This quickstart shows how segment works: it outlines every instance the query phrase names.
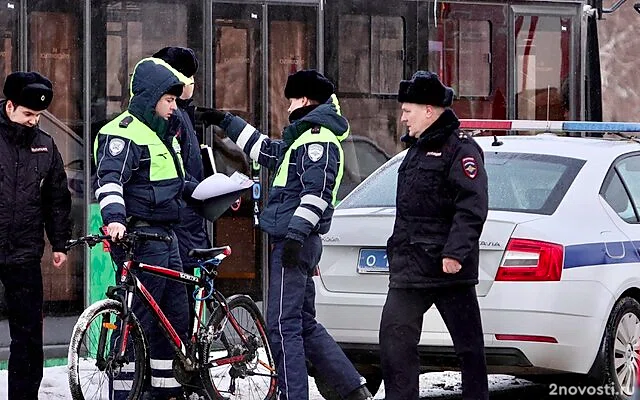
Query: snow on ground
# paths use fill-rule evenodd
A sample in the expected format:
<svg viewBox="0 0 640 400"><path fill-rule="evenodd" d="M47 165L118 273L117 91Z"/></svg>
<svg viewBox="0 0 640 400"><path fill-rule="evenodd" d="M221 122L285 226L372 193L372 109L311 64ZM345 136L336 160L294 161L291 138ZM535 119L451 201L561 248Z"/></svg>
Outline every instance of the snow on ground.
<svg viewBox="0 0 640 400"><path fill-rule="evenodd" d="M460 393L460 376L459 372L443 372L441 373L430 373L421 375L420 386L420 392L421 398L427 398L433 396L439 396L450 394ZM40 389L40 398L50 400L71 400L68 384L66 366L53 367L45 368L43 380ZM489 382L492 391L497 391L515 386L524 386L529 382L505 375L489 375ZM0 399L5 399L8 397L7 392L7 370L0 370ZM310 400L323 400L315 386L313 379L310 379ZM384 399L384 388L382 387L375 397L377 399Z"/></svg>

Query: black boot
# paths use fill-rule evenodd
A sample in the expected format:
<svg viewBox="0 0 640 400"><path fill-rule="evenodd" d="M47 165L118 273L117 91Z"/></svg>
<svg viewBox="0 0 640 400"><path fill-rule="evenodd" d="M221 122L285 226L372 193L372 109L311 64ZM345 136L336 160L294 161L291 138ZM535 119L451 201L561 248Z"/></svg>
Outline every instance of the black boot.
<svg viewBox="0 0 640 400"><path fill-rule="evenodd" d="M373 396L365 385L362 385L350 393L349 394L345 399L346 400L373 400Z"/></svg>

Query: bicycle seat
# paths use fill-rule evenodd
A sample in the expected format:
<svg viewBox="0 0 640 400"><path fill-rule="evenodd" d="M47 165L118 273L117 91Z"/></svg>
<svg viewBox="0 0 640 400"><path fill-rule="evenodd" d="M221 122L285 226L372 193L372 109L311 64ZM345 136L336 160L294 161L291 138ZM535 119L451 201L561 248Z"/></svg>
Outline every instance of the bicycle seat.
<svg viewBox="0 0 640 400"><path fill-rule="evenodd" d="M193 249L189 251L188 255L191 257L201 259L209 258L213 258L223 253L227 252L226 256L230 254L230 247L226 246L216 247L208 249Z"/></svg>

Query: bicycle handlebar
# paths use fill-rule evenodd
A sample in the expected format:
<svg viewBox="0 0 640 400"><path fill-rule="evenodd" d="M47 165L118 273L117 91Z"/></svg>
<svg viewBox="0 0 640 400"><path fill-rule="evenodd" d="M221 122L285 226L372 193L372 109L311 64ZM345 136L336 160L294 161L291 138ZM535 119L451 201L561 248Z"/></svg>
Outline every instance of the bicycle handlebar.
<svg viewBox="0 0 640 400"><path fill-rule="evenodd" d="M171 242L172 238L170 236L152 233L140 232L133 232L131 233L125 233L123 237L115 242L116 243L135 243L139 241L158 241ZM65 247L67 250L79 245L84 244L92 247L106 240L114 243L112 239L110 235L88 235L80 238L67 241Z"/></svg>

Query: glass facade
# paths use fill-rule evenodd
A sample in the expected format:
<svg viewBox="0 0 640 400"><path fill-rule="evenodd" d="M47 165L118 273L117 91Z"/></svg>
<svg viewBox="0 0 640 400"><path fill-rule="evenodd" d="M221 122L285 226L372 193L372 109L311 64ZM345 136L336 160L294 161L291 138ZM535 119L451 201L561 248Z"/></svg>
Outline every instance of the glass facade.
<svg viewBox="0 0 640 400"><path fill-rule="evenodd" d="M284 88L288 74L304 68L318 68L335 82L343 113L351 123L351 138L344 143L345 171L338 198L342 199L380 165L403 149L399 106L396 96L399 80L409 78L418 68L436 71L456 92L453 108L461 118L578 119L585 113L579 99L583 84L580 79L581 8L568 2L521 1L517 2L382 0L324 1L302 0L226 0L148 0L126 1L86 0L9 0L0 7L0 81L12 70L34 69L48 76L54 84L55 98L40 125L54 137L63 155L73 197L74 235L97 232L102 220L90 185L95 170L90 148L99 129L128 105L130 73L137 62L165 46L187 46L193 48L200 61L194 97L195 104L220 108L237 114L273 138L279 138L288 120ZM242 292L262 300L265 267L268 263L268 243L254 222L266 199L265 189L259 199L246 195L209 228L215 245L230 244L235 251L220 269L220 289L227 294ZM49 315L78 313L86 303L103 297L104 287L114 281L109 255L100 246L90 251L73 250L67 268L53 269L49 252L43 259L46 309ZM228 138L197 126L202 143L212 146L217 171L229 174L237 170L266 185L270 174L254 165Z"/></svg>

